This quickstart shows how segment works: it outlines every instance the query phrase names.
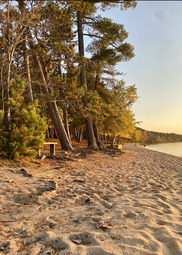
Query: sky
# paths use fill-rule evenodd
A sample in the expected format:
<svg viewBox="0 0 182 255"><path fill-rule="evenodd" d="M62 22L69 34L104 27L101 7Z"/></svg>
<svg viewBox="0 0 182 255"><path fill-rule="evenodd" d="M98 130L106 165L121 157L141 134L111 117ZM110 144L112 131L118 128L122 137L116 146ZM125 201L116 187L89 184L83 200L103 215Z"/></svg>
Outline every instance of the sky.
<svg viewBox="0 0 182 255"><path fill-rule="evenodd" d="M131 85L136 84L139 98L137 102L133 105L133 110L135 114L136 121L141 121L140 127L152 131L182 134L182 1L138 1L137 8L122 11L118 8L105 12L104 15L123 25L129 34L127 41L134 46L135 57L128 62L118 64L117 69L126 74L120 78L125 80L127 85Z"/></svg>

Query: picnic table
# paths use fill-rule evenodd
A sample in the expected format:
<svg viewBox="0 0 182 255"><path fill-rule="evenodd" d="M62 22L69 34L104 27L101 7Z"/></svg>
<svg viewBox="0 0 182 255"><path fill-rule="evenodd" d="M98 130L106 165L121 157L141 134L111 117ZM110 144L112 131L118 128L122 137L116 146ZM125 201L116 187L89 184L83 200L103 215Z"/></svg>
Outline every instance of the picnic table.
<svg viewBox="0 0 182 255"><path fill-rule="evenodd" d="M44 145L50 145L50 153L51 155L55 155L55 148L56 144L59 144L56 142L51 142L53 141L49 142L44 142ZM41 156L41 149L39 149L39 156Z"/></svg>

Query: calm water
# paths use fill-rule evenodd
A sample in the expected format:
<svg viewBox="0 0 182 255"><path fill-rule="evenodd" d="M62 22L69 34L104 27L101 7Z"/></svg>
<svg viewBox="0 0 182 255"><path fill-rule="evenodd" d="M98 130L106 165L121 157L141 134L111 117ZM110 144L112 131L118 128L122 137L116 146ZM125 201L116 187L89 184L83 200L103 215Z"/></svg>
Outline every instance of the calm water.
<svg viewBox="0 0 182 255"><path fill-rule="evenodd" d="M174 143L164 143L151 145L147 145L146 148L157 151L166 153L177 156L182 157L182 142L178 142Z"/></svg>

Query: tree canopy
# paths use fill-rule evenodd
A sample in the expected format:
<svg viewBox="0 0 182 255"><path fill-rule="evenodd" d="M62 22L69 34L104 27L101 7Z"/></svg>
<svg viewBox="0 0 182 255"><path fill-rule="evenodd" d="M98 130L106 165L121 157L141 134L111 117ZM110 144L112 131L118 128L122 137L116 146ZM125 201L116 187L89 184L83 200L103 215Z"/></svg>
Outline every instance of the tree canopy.
<svg viewBox="0 0 182 255"><path fill-rule="evenodd" d="M53 128L64 150L72 150L71 140L75 139L80 140L83 136L88 139L88 146L93 149L102 148L100 138L102 134L114 137L118 136L130 137L135 129L135 121L132 106L137 99L136 85L127 86L123 80L118 80L117 75L123 72L117 70L117 63L127 61L134 57L134 47L127 42L128 34L123 25L116 23L103 15L105 10L118 6L121 11L136 7L136 1L81 1L77 0L63 1L59 0L47 1L5 0L0 3L0 40L1 44L0 57L0 86L1 96L0 103L2 128L1 132L5 132L10 138L0 135L0 147L3 141L3 149L8 148L10 140L13 145L14 154L8 153L8 155L26 154L29 142L25 143L25 148L21 149L16 145L11 135L14 127L14 116L18 116L19 121L16 128L20 130L25 125L24 121L28 112L33 119L33 112L46 120L48 127ZM46 129L34 128L41 131L36 133L38 147L42 145L41 137L45 137ZM12 92L15 86L23 87L16 91L16 97L22 99L19 101L12 99ZM85 50L84 43L85 36L90 37L90 43ZM30 118L24 130L28 128L32 120ZM97 13L98 9L102 10L103 16ZM24 115L18 115L19 108ZM89 54L89 58L85 56L86 50Z"/></svg>

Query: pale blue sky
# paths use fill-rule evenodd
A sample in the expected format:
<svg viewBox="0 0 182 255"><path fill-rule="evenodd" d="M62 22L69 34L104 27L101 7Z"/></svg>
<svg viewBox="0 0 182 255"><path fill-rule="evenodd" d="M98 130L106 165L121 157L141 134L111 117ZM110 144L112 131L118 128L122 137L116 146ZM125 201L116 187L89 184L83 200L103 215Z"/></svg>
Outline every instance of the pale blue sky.
<svg viewBox="0 0 182 255"><path fill-rule="evenodd" d="M126 82L127 85L131 85L136 84L138 91L139 99L133 108L137 121L142 121L141 127L150 130L164 132L173 132L182 134L182 1L138 1L138 6L134 9L130 9L121 12L119 9L114 9L107 11L104 15L112 19L116 22L124 25L129 34L127 41L135 47L135 57L128 62L118 64L118 69L122 72L126 73L126 75L122 77Z"/></svg>

